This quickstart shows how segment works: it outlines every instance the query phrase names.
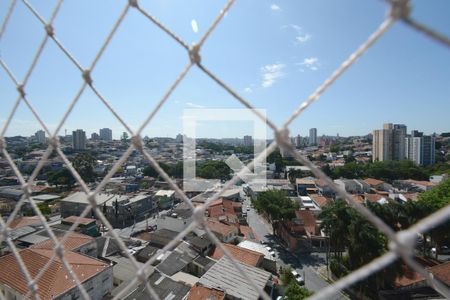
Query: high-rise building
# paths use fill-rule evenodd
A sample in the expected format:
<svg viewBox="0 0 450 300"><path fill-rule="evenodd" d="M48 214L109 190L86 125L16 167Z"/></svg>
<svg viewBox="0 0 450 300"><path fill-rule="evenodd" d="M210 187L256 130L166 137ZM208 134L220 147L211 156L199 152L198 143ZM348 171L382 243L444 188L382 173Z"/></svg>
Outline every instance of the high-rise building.
<svg viewBox="0 0 450 300"><path fill-rule="evenodd" d="M244 146L253 146L253 140L252 136L246 135L245 135L243 139Z"/></svg>
<svg viewBox="0 0 450 300"><path fill-rule="evenodd" d="M46 142L46 135L44 130L38 130L35 134L35 138L38 143L45 144Z"/></svg>
<svg viewBox="0 0 450 300"><path fill-rule="evenodd" d="M99 140L100 138L99 134L98 134L95 132L91 134L91 140Z"/></svg>
<svg viewBox="0 0 450 300"><path fill-rule="evenodd" d="M81 129L77 129L77 130L72 132L72 141L73 149L76 150L85 150L86 148L86 136L85 131L84 131Z"/></svg>
<svg viewBox="0 0 450 300"><path fill-rule="evenodd" d="M100 129L99 133L100 137L101 140L108 141L112 141L112 130L108 128L102 128L104 129Z"/></svg>
<svg viewBox="0 0 450 300"><path fill-rule="evenodd" d="M387 123L383 125L383 129L378 130L374 130L373 135L373 146L372 150L373 154L373 161L397 160L401 160L405 159L405 147L406 125L401 124L397 124Z"/></svg>
<svg viewBox="0 0 450 300"><path fill-rule="evenodd" d="M416 130L412 130L411 135L405 138L405 152L406 158L412 161L418 165L427 166L435 163L435 137L431 136L424 136L423 133Z"/></svg>
<svg viewBox="0 0 450 300"><path fill-rule="evenodd" d="M309 144L310 146L315 145L317 145L317 129L315 128L311 128L309 131Z"/></svg>
<svg viewBox="0 0 450 300"><path fill-rule="evenodd" d="M300 148L301 146L301 136L298 134L295 138L295 147Z"/></svg>

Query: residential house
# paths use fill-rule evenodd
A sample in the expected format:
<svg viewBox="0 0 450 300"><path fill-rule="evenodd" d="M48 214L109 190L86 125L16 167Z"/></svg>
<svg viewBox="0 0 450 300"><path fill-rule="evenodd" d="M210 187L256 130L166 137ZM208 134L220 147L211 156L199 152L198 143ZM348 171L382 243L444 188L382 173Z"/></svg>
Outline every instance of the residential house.
<svg viewBox="0 0 450 300"><path fill-rule="evenodd" d="M82 298L81 292L74 281L71 276L72 272L76 275L85 289L91 299L102 299L111 291L113 284L113 275L112 268L109 264L93 258L70 251L65 250L63 253L66 260L71 268L71 273L66 269L59 258L54 260L49 267L36 282L38 287L37 292L40 299L73 299ZM25 297L29 290L27 280L23 274L19 265L13 254L9 254L0 258L0 291L7 300L21 299ZM29 272L32 278L36 277L54 254L54 249L30 248L19 252L25 266Z"/></svg>
<svg viewBox="0 0 450 300"><path fill-rule="evenodd" d="M370 185L364 181L363 180L355 179L337 179L333 181L339 186L339 187L343 189L347 192L353 194L361 194L370 192Z"/></svg>
<svg viewBox="0 0 450 300"><path fill-rule="evenodd" d="M256 300L260 298L259 293L248 281L241 272L227 257L222 257L219 261L208 270L200 279L199 284L204 286L217 288L224 291L229 299ZM270 295L273 287L272 274L259 268L254 267L240 262L236 262L249 278L251 278L257 288L264 290Z"/></svg>
<svg viewBox="0 0 450 300"><path fill-rule="evenodd" d="M102 212L114 228L123 228L143 220L153 213L157 208L154 204L152 196L145 193L124 195L104 193L100 193L95 196L96 203L102 211ZM61 200L61 216L64 218L72 216L80 216L89 204L87 196L84 192L76 192ZM97 217L92 209L88 216L95 218Z"/></svg>
<svg viewBox="0 0 450 300"><path fill-rule="evenodd" d="M225 298L225 292L222 290L215 288L206 287L198 283L197 282L190 290L188 296L186 300L224 300Z"/></svg>
<svg viewBox="0 0 450 300"><path fill-rule="evenodd" d="M239 231L237 227L236 226L228 225L214 219L210 218L208 218L206 222L206 226L215 234L220 241L225 243L229 243L235 240L235 239L238 235Z"/></svg>

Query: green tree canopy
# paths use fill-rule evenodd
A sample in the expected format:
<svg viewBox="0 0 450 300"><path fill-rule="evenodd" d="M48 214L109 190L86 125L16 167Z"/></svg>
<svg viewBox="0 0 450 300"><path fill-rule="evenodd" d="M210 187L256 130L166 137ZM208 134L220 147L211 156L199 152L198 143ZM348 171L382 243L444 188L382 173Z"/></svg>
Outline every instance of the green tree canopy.
<svg viewBox="0 0 450 300"><path fill-rule="evenodd" d="M95 160L90 154L86 153L78 153L72 161L72 164L81 177L85 182L91 182L95 181L96 176L94 172L94 168L96 164Z"/></svg>

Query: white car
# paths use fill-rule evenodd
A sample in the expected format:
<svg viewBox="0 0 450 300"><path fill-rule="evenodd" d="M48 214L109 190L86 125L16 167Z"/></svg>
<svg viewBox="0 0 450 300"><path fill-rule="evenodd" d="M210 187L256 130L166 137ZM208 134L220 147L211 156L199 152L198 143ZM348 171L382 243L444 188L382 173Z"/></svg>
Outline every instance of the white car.
<svg viewBox="0 0 450 300"><path fill-rule="evenodd" d="M292 274L299 285L304 285L304 280L302 276L295 270L292 270L291 273Z"/></svg>
<svg viewBox="0 0 450 300"><path fill-rule="evenodd" d="M269 251L269 254L273 257L275 257L276 256L275 251L271 250L273 251Z"/></svg>
<svg viewBox="0 0 450 300"><path fill-rule="evenodd" d="M264 247L270 252L271 250L272 252L272 248L269 246Z"/></svg>

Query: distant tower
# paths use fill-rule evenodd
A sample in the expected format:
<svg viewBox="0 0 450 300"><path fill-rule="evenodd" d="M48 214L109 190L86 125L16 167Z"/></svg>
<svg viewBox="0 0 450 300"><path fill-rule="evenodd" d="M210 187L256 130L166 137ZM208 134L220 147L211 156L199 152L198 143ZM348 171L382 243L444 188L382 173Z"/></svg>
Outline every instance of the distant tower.
<svg viewBox="0 0 450 300"><path fill-rule="evenodd" d="M246 135L246 137L245 135L243 139L244 141L244 146L253 146L253 140L252 136Z"/></svg>
<svg viewBox="0 0 450 300"><path fill-rule="evenodd" d="M86 132L81 129L77 129L77 130L72 132L72 141L73 149L76 150L85 150L86 148Z"/></svg>
<svg viewBox="0 0 450 300"><path fill-rule="evenodd" d="M46 139L45 132L46 131L40 130L35 133L35 135L36 141L41 144L45 144L46 143Z"/></svg>
<svg viewBox="0 0 450 300"><path fill-rule="evenodd" d="M317 128L311 128L309 131L309 144L310 146L317 145Z"/></svg>
<svg viewBox="0 0 450 300"><path fill-rule="evenodd" d="M104 129L100 129L99 132L100 139L106 141L112 141L112 130L108 128L102 128Z"/></svg>

